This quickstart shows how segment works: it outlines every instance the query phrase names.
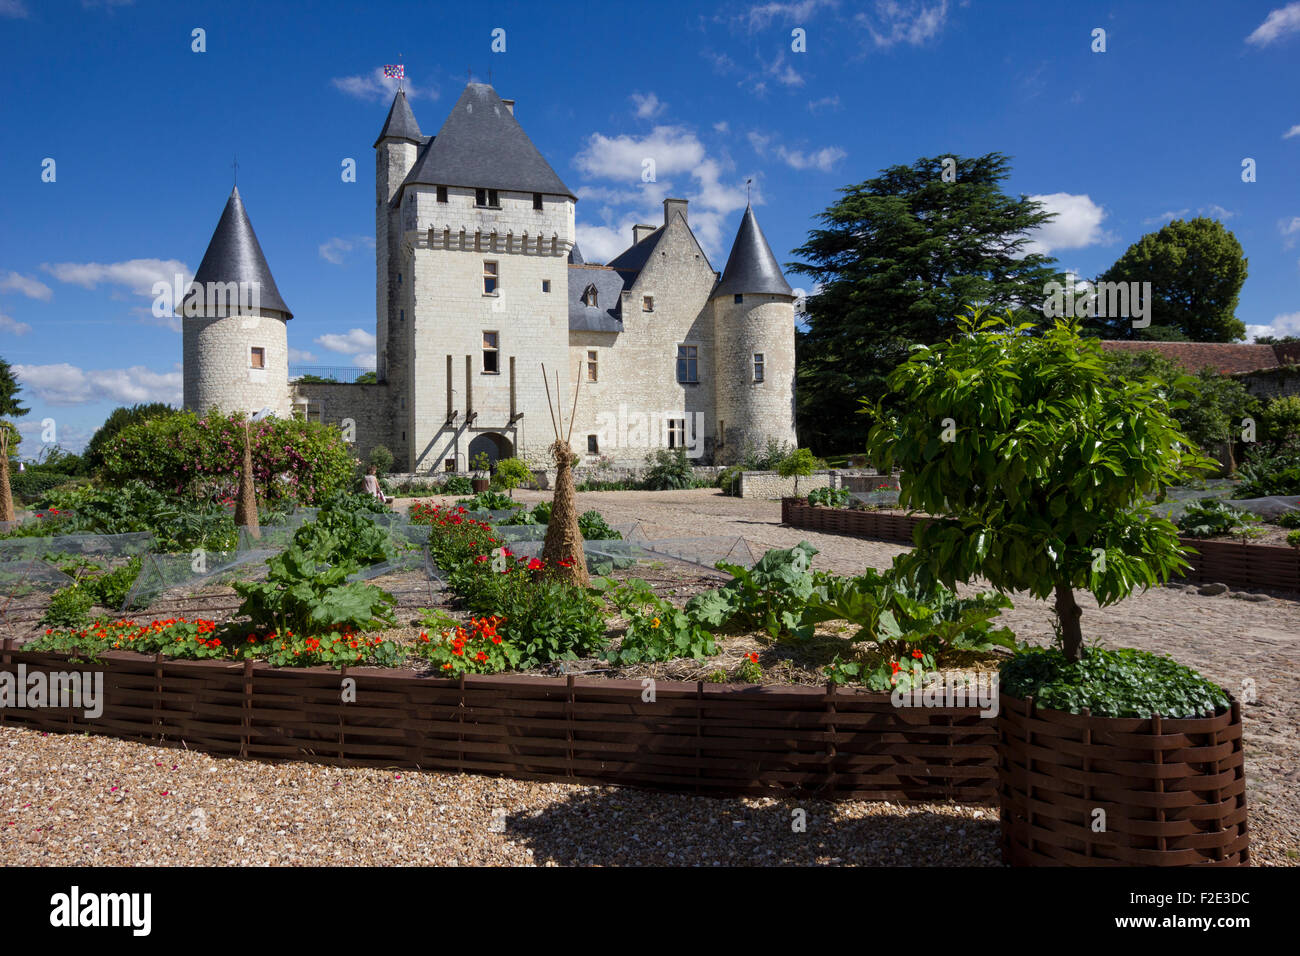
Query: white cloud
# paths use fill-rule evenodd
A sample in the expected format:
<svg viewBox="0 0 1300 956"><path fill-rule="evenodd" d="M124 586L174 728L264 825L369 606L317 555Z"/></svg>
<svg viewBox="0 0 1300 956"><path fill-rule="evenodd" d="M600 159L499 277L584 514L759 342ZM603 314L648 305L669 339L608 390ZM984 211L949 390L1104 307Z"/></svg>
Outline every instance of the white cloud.
<svg viewBox="0 0 1300 956"><path fill-rule="evenodd" d="M641 181L644 160L653 160L656 178L690 171L704 159L705 147L694 134L679 126L656 126L648 135L639 137L628 135L609 137L594 132L589 138L587 144L573 159L573 164L585 175L597 178L630 182Z"/></svg>
<svg viewBox="0 0 1300 956"><path fill-rule="evenodd" d="M288 349L288 361L295 363L308 363L315 362L316 358L315 354L309 351L290 347Z"/></svg>
<svg viewBox="0 0 1300 956"><path fill-rule="evenodd" d="M634 93L630 96L635 106L635 117L642 119L653 119L662 114L667 109L667 104L660 101L654 92L647 94Z"/></svg>
<svg viewBox="0 0 1300 956"><path fill-rule="evenodd" d="M1167 211L1156 216L1147 218L1143 220L1143 225L1152 225L1158 223L1170 222L1176 219L1181 219L1189 214L1190 209L1185 208L1177 211Z"/></svg>
<svg viewBox="0 0 1300 956"><path fill-rule="evenodd" d="M713 128L717 133L726 134L729 132L729 124L725 121L720 121L713 124Z"/></svg>
<svg viewBox="0 0 1300 956"><path fill-rule="evenodd" d="M779 142L773 145L775 136L757 131L751 131L746 135L751 146L760 156L766 156L770 152L781 161L795 170L815 169L824 172L830 171L836 162L845 157L847 153L839 147L825 147L807 152L799 149L792 149Z"/></svg>
<svg viewBox="0 0 1300 956"><path fill-rule="evenodd" d="M766 74L773 77L782 85L794 87L804 85L804 79L786 60L784 50L780 50L772 61L764 64L764 70Z"/></svg>
<svg viewBox="0 0 1300 956"><path fill-rule="evenodd" d="M832 7L836 5L836 0L794 0L794 2L769 2L751 7L745 15L751 32L764 29L776 20L792 23L809 20L820 7Z"/></svg>
<svg viewBox="0 0 1300 956"><path fill-rule="evenodd" d="M399 87L399 79L384 76L383 66L378 66L367 74L331 78L332 85L349 96L364 100L389 101L394 97ZM414 87L407 76L401 83L409 100L424 98L434 100L438 99L440 94L436 88Z"/></svg>
<svg viewBox="0 0 1300 956"><path fill-rule="evenodd" d="M948 11L948 0L876 0L873 13L859 12L854 19L866 28L877 47L886 48L902 43L920 45L937 35L944 28Z"/></svg>
<svg viewBox="0 0 1300 956"><path fill-rule="evenodd" d="M369 371L375 371L377 368L376 354L372 351L357 354L353 356L353 365Z"/></svg>
<svg viewBox="0 0 1300 956"><path fill-rule="evenodd" d="M1266 46L1288 34L1300 31L1300 2L1292 2L1283 7L1271 11L1262 23L1246 38L1246 42L1261 46Z"/></svg>
<svg viewBox="0 0 1300 956"><path fill-rule="evenodd" d="M326 334L316 338L315 342L327 350L344 354L367 350L373 352L377 344L376 335L359 328L354 328L343 334Z"/></svg>
<svg viewBox="0 0 1300 956"><path fill-rule="evenodd" d="M1283 139L1288 139L1296 136L1300 136L1300 123L1291 127L1287 132L1283 134Z"/></svg>
<svg viewBox="0 0 1300 956"><path fill-rule="evenodd" d="M375 241L373 237L363 236L355 236L350 238L336 237L329 240L318 247L320 257L334 264L339 265L343 264L347 254L358 248L374 249Z"/></svg>
<svg viewBox="0 0 1300 956"><path fill-rule="evenodd" d="M182 397L183 374L178 363L170 372L156 372L143 366L135 366L125 369L86 370L67 363L46 365L15 365L12 369L25 388L50 405L74 405L106 400L124 404L163 402L179 405Z"/></svg>
<svg viewBox="0 0 1300 956"><path fill-rule="evenodd" d="M1260 336L1269 335L1277 337L1294 336L1300 336L1300 312L1277 315L1269 325L1247 325L1247 338L1252 340Z"/></svg>
<svg viewBox="0 0 1300 956"><path fill-rule="evenodd" d="M0 17L13 18L26 18L30 15L24 3L20 0L0 0Z"/></svg>
<svg viewBox="0 0 1300 956"><path fill-rule="evenodd" d="M1030 242L1023 248L1026 253L1050 253L1056 250L1077 248L1113 242L1115 237L1102 229L1102 222L1106 215L1104 208L1094 202L1085 194L1055 193L1028 197L1042 204L1043 211L1057 214L1055 219L1030 232Z"/></svg>
<svg viewBox="0 0 1300 956"><path fill-rule="evenodd" d="M152 287L155 282L162 281L173 287L177 275L181 275L181 289L187 289L194 273L180 260L164 260L153 258L142 258L113 263L45 263L41 267L61 282L78 285L92 290L103 284L123 287L133 293L152 297Z"/></svg>
<svg viewBox="0 0 1300 956"><path fill-rule="evenodd" d="M1223 220L1227 220L1234 217L1236 213L1216 204L1211 204L1199 210L1201 214L1206 215Z"/></svg>
<svg viewBox="0 0 1300 956"><path fill-rule="evenodd" d="M835 110L839 109L840 105L840 99L838 94L824 97L817 100L809 101L808 108L810 112L815 113L824 108Z"/></svg>
<svg viewBox="0 0 1300 956"><path fill-rule="evenodd" d="M24 335L31 331L31 326L26 323L18 321L3 313L0 313L0 332L5 332L17 335Z"/></svg>
<svg viewBox="0 0 1300 956"><path fill-rule="evenodd" d="M42 282L33 277L11 271L0 277L0 291L16 291L30 298L49 302L52 296L52 290Z"/></svg>

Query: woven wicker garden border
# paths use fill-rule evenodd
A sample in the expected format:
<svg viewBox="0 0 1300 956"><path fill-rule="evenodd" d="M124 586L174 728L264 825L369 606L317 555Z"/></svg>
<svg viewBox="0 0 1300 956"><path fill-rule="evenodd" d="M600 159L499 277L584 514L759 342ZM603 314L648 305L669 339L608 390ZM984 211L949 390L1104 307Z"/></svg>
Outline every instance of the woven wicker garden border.
<svg viewBox="0 0 1300 956"><path fill-rule="evenodd" d="M101 716L91 720L75 709L0 709L0 722L59 732L88 732L235 757L494 774L527 779L622 785L706 794L806 795L835 799L993 803L996 798L996 727L974 707L896 708L887 694L824 687L729 685L659 681L651 703L640 681L510 676L472 676L453 681L386 669L275 668L256 662L188 661L109 651L95 661L70 661L66 654L21 651L5 640L0 662L5 671L103 671L105 704ZM344 677L355 679L355 703L342 702Z"/></svg>
<svg viewBox="0 0 1300 956"><path fill-rule="evenodd" d="M1012 865L1049 866L1126 866L1249 865L1249 854L1240 704L1233 700L1229 711L1214 717L1182 720L1097 717L1036 708L1033 702L1002 695L998 719L1000 804L1003 860ZM1104 826L1094 829L1100 819L1097 810L1104 811Z"/></svg>
<svg viewBox="0 0 1300 956"><path fill-rule="evenodd" d="M1180 538L1191 566L1182 577L1187 581L1200 583L1215 582L1235 587L1300 593L1300 549L1245 543L1204 541L1190 538ZM929 519L922 516L807 505L804 499L786 498L782 500L782 522L790 526L908 544L912 544L914 528Z"/></svg>

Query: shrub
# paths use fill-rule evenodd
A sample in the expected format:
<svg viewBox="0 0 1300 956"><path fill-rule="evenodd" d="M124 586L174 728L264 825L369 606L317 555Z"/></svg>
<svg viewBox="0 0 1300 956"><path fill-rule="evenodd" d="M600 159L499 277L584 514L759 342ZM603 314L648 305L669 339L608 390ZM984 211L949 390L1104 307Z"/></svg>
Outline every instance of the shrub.
<svg viewBox="0 0 1300 956"><path fill-rule="evenodd" d="M469 495L473 494L472 480L464 476L451 476L440 486L439 493L443 495Z"/></svg>
<svg viewBox="0 0 1300 956"><path fill-rule="evenodd" d="M774 638L784 635L805 639L812 636L816 620L807 605L815 590L810 558L819 551L805 541L790 549L771 549L750 569L720 561L716 567L732 574L734 578L718 589L699 594L689 600L685 608L696 620L713 627L729 627L743 630L764 629Z"/></svg>
<svg viewBox="0 0 1300 956"><path fill-rule="evenodd" d="M1300 548L1300 529L1289 531L1285 538L1286 542L1293 547Z"/></svg>
<svg viewBox="0 0 1300 956"><path fill-rule="evenodd" d="M94 602L94 596L90 590L77 584L72 585L55 591L45 612L39 623L52 628L65 628L82 627L89 623L89 612Z"/></svg>
<svg viewBox="0 0 1300 956"><path fill-rule="evenodd" d="M743 469L741 465L732 465L721 470L715 479L716 485L726 496L739 496L741 476Z"/></svg>
<svg viewBox="0 0 1300 956"><path fill-rule="evenodd" d="M1288 440L1300 439L1300 395L1274 397L1267 405L1261 414L1260 429L1262 437L1275 442L1284 442Z"/></svg>
<svg viewBox="0 0 1300 956"><path fill-rule="evenodd" d="M11 492L15 500L24 504L31 504L42 500L47 493L77 480L64 473L33 467L21 472L11 470L10 477Z"/></svg>
<svg viewBox="0 0 1300 956"><path fill-rule="evenodd" d="M463 507L470 511L508 511L523 507L508 496L499 492L489 490L476 494L469 498L458 500L455 505Z"/></svg>
<svg viewBox="0 0 1300 956"><path fill-rule="evenodd" d="M1285 528L1300 528L1300 510L1292 510L1281 513L1274 519L1274 523Z"/></svg>
<svg viewBox="0 0 1300 956"><path fill-rule="evenodd" d="M543 501L536 504L532 510L532 515L537 524L549 524L551 514L553 506L553 501Z"/></svg>
<svg viewBox="0 0 1300 956"><path fill-rule="evenodd" d="M1226 709L1230 703L1223 689L1169 658L1134 649L1109 650L1085 647L1078 661L1069 661L1058 649L1028 648L1003 664L1000 670L1000 690L1021 699L1032 695L1039 707L1079 714L1085 707L1095 716L1145 718L1154 715L1177 719L1210 716Z"/></svg>
<svg viewBox="0 0 1300 956"><path fill-rule="evenodd" d="M777 473L782 477L795 477L794 494L798 497L798 477L807 477L812 475L820 463L810 449L804 448L797 448L778 463L776 467Z"/></svg>
<svg viewBox="0 0 1300 956"><path fill-rule="evenodd" d="M684 449L664 449L660 448L646 456L647 470L642 480L642 487L647 490L679 490L691 487L694 475Z"/></svg>
<svg viewBox="0 0 1300 956"><path fill-rule="evenodd" d="M395 458L392 452L385 445L375 445L368 457L368 464L376 468L378 475L385 475L390 472Z"/></svg>
<svg viewBox="0 0 1300 956"><path fill-rule="evenodd" d="M1246 452L1245 462L1238 471L1244 480L1237 494L1242 498L1300 495L1300 439L1290 439L1277 443L1260 443L1253 446Z"/></svg>
<svg viewBox="0 0 1300 956"><path fill-rule="evenodd" d="M107 444L126 427L151 419L166 417L177 414L177 409L161 402L152 402L114 409L93 435L86 446L84 457L88 466L92 469L99 469L104 464L104 450Z"/></svg>
<svg viewBox="0 0 1300 956"><path fill-rule="evenodd" d="M237 493L242 450L244 419L241 415L224 416L215 412L201 417L187 411L128 425L106 444L101 475L110 486L137 480L154 489L197 499L232 499ZM351 484L355 472L352 454L337 427L296 419L270 418L251 426L255 478L258 495L274 507L289 502L312 504Z"/></svg>

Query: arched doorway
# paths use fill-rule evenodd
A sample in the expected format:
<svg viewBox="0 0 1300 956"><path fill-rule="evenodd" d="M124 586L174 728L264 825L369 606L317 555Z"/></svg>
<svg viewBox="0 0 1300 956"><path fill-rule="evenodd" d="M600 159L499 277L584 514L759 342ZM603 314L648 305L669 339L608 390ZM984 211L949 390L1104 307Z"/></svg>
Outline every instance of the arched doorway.
<svg viewBox="0 0 1300 956"><path fill-rule="evenodd" d="M498 433L481 433L473 438L468 447L469 461L471 465L481 453L486 453L493 468L500 459L513 457L514 451L512 442L504 436Z"/></svg>

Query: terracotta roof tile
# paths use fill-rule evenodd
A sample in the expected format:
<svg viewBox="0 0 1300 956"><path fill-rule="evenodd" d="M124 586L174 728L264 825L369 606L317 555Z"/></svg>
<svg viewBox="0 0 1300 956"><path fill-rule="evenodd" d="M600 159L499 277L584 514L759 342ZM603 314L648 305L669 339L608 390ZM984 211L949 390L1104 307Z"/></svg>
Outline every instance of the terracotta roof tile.
<svg viewBox="0 0 1300 956"><path fill-rule="evenodd" d="M1300 360L1300 349L1292 345L1221 343L1102 341L1102 350L1114 352L1129 352L1152 351L1181 365L1187 372L1196 373L1207 366L1223 374L1235 374L1259 371Z"/></svg>

